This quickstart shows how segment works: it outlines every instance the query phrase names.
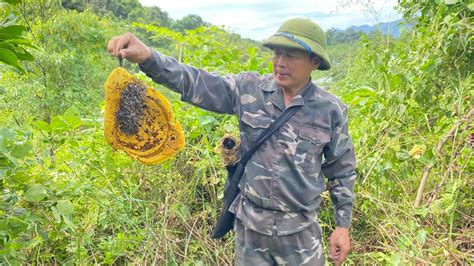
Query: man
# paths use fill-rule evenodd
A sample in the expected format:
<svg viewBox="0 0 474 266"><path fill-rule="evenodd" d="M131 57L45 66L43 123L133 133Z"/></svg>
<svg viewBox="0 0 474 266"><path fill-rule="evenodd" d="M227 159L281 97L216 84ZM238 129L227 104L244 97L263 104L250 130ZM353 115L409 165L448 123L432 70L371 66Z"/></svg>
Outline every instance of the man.
<svg viewBox="0 0 474 266"><path fill-rule="evenodd" d="M300 265L323 265L325 260L323 254L321 230L316 220L317 211L322 200L321 194L326 188L324 176L329 179L329 192L335 208L335 218L336 228L331 235L329 245L329 257L337 265L341 264L350 250L349 230L354 196L353 190L355 179L355 155L347 124L347 107L334 96L315 86L311 81L310 73L315 69L326 70L330 68L330 63L326 50L326 39L324 31L309 19L296 18L284 22L277 32L262 44L273 50L273 74L261 75L246 72L235 75L218 76L184 64L150 49L130 33L109 40L108 50L111 55L124 58L139 65L141 70L158 83L163 84L182 95L182 100L207 110L237 115L241 134L241 151L245 152L255 144L257 136L275 120L286 108L296 105L302 105L300 109L256 151L248 162L239 184L240 192L230 209L235 215L236 247L236 264L241 265L270 265L277 264Z"/></svg>

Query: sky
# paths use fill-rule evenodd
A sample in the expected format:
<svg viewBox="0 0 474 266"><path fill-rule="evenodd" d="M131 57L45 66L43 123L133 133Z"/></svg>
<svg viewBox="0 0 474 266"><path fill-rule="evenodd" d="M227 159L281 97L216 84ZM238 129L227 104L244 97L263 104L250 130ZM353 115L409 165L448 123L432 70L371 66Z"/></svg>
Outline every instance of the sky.
<svg viewBox="0 0 474 266"><path fill-rule="evenodd" d="M157 6L168 13L171 18L178 19L190 14L197 14L205 21L214 25L223 26L230 31L239 34L245 38L249 38L259 41L272 35L285 20L296 17L303 17L310 18L326 30L332 28L345 29L353 25L357 26L365 24L371 25L381 22L393 21L402 17L394 9L398 0L287 0L281 1L273 0L176 0L139 0L145 6Z"/></svg>

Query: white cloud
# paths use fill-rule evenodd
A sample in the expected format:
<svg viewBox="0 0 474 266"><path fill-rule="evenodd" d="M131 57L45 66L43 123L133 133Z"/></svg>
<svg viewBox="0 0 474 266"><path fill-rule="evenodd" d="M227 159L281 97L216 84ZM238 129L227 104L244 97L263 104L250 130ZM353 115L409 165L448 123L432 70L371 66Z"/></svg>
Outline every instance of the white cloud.
<svg viewBox="0 0 474 266"><path fill-rule="evenodd" d="M373 24L377 22L393 20L400 17L392 8L397 5L397 0L339 0L335 1L319 0L293 0L289 1L261 0L241 0L237 1L223 0L174 0L170 1L158 0L140 0L144 6L158 6L169 14L172 19L179 19L190 14L195 14L200 16L206 21L216 25L224 25L232 31L246 37L261 40L272 34L284 20L293 17L308 17L321 25L324 29L335 28L344 29L352 25ZM372 4L371 8L367 8L367 4Z"/></svg>

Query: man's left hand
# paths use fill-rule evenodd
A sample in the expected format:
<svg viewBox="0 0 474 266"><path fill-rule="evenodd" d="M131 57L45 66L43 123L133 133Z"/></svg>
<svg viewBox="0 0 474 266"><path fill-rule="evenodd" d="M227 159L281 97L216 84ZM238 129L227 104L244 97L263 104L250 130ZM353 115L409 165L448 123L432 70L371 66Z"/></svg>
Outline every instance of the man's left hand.
<svg viewBox="0 0 474 266"><path fill-rule="evenodd" d="M334 262L336 266L340 266L347 256L349 252L351 247L350 242L349 229L342 227L336 227L336 228L330 237L329 244L329 256L330 260Z"/></svg>

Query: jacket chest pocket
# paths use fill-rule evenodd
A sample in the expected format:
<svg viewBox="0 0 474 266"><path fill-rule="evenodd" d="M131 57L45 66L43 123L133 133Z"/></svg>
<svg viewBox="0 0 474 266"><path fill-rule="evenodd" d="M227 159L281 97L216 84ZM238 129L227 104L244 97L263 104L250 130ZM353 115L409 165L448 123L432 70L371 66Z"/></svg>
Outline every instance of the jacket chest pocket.
<svg viewBox="0 0 474 266"><path fill-rule="evenodd" d="M298 136L295 158L297 164L304 168L311 168L315 167L319 168L321 164L322 155L324 146L330 141L330 136L331 132L327 130L321 128L303 125L301 125Z"/></svg>
<svg viewBox="0 0 474 266"><path fill-rule="evenodd" d="M271 116L266 115L259 112L252 112L244 111L241 118L242 126L241 131L241 136L247 140L250 146L252 146L255 144L258 137L261 133L271 125L272 120Z"/></svg>

